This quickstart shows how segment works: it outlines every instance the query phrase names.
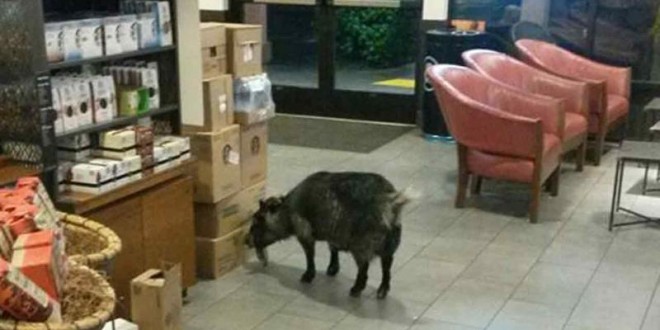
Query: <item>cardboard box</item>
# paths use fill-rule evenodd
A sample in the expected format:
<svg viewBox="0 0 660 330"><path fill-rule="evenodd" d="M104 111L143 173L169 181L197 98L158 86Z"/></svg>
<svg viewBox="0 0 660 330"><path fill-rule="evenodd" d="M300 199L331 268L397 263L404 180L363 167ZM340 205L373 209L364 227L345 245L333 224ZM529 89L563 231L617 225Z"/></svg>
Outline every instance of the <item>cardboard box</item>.
<svg viewBox="0 0 660 330"><path fill-rule="evenodd" d="M184 130L191 132L216 132L234 124L234 108L233 81L231 75L223 75L204 80L203 84L204 102L204 122L202 126L185 125Z"/></svg>
<svg viewBox="0 0 660 330"><path fill-rule="evenodd" d="M267 165L268 129L267 123L262 123L250 126L241 126L241 179L243 187L249 187L266 180L267 176Z"/></svg>
<svg viewBox="0 0 660 330"><path fill-rule="evenodd" d="M139 27L137 15L121 15L121 21L120 26L118 32L118 36L121 46L123 52L131 52L139 50Z"/></svg>
<svg viewBox="0 0 660 330"><path fill-rule="evenodd" d="M77 107L79 111L77 121L79 126L85 126L94 124L93 105L93 101L91 87L88 81L83 79L75 79L71 81L72 85L75 90L76 94Z"/></svg>
<svg viewBox="0 0 660 330"><path fill-rule="evenodd" d="M63 127L64 131L67 131L75 129L79 126L78 121L78 116L79 112L77 98L76 94L71 86L66 84L62 82L55 82L58 89L61 104L62 112Z"/></svg>
<svg viewBox="0 0 660 330"><path fill-rule="evenodd" d="M235 24L221 24L225 27L227 34L227 53L228 71L236 78L251 76L263 73L262 60L262 27L259 25Z"/></svg>
<svg viewBox="0 0 660 330"><path fill-rule="evenodd" d="M60 273L57 264L57 259L54 248L54 244L41 246L15 250L12 257L12 265L19 269L26 277L33 281L36 285L47 293L53 300L59 300L59 293L62 287L62 279L59 277Z"/></svg>
<svg viewBox="0 0 660 330"><path fill-rule="evenodd" d="M215 203L241 190L241 167L240 144L240 129L238 125L233 125L219 132L201 133L194 134L190 136L192 153L198 160L195 178L195 201L202 203Z"/></svg>
<svg viewBox="0 0 660 330"><path fill-rule="evenodd" d="M197 268L198 277L209 279L215 279L227 273L243 264L246 260L245 241L245 237L248 231L248 226L238 229L227 235L217 239L200 238L196 238Z"/></svg>
<svg viewBox="0 0 660 330"><path fill-rule="evenodd" d="M82 134L57 140L58 150L58 158L61 160L65 160L75 162L80 162L86 160L91 154L91 142L89 134Z"/></svg>
<svg viewBox="0 0 660 330"><path fill-rule="evenodd" d="M79 38L80 32L80 25L78 21L69 21L67 22L63 22L62 25L64 60L67 61L73 61L82 59L82 50L80 46Z"/></svg>
<svg viewBox="0 0 660 330"><path fill-rule="evenodd" d="M149 270L131 281L131 316L133 320L138 326L140 330L182 330L182 302L181 265L178 264L162 270Z"/></svg>
<svg viewBox="0 0 660 330"><path fill-rule="evenodd" d="M156 13L152 12L146 12L138 15L139 34L140 45L140 49L153 48L159 46L158 29L158 21Z"/></svg>
<svg viewBox="0 0 660 330"><path fill-rule="evenodd" d="M71 174L70 189L75 192L94 194L99 194L107 192L113 188L113 181L114 177L112 175L111 168L103 165L87 164L75 164L71 169Z"/></svg>
<svg viewBox="0 0 660 330"><path fill-rule="evenodd" d="M214 23L200 23L200 29L201 31L203 75L204 79L212 78L227 73L227 58L226 35L226 31L222 24Z"/></svg>
<svg viewBox="0 0 660 330"><path fill-rule="evenodd" d="M263 181L254 185L244 189L241 193L240 204L240 211L243 217L250 220L256 211L257 212L260 206L260 201L266 199L266 187L267 189L266 181Z"/></svg>
<svg viewBox="0 0 660 330"><path fill-rule="evenodd" d="M0 259L0 308L4 312L16 319L37 322L49 321L56 322L61 322L61 316L59 304L50 298L47 293L36 285L17 268L4 260Z"/></svg>
<svg viewBox="0 0 660 330"><path fill-rule="evenodd" d="M195 203L195 230L196 236L203 238L208 238L212 239L224 236L247 224L248 220L240 210L242 193L237 193L222 200L216 203Z"/></svg>

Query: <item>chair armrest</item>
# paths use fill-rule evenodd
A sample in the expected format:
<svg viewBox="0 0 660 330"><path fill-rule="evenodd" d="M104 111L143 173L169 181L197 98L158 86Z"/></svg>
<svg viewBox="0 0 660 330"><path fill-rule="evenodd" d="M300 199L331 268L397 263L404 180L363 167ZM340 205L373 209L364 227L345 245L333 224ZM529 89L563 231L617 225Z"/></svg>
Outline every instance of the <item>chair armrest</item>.
<svg viewBox="0 0 660 330"><path fill-rule="evenodd" d="M568 80L561 78L549 78L541 76L533 77L533 89L535 93L565 100L565 111L577 114L584 116L588 116L589 102L589 87L587 83Z"/></svg>
<svg viewBox="0 0 660 330"><path fill-rule="evenodd" d="M563 140L565 117L565 100L526 93L510 89L504 86L492 87L491 104L496 106L501 110L516 115L533 119L538 119L542 122L543 132L555 135Z"/></svg>
<svg viewBox="0 0 660 330"><path fill-rule="evenodd" d="M576 56L576 59L574 69L576 77L582 77L593 80L605 81L607 85L607 93L621 96L629 100L630 96L631 74L631 69L612 66L596 62L582 57Z"/></svg>

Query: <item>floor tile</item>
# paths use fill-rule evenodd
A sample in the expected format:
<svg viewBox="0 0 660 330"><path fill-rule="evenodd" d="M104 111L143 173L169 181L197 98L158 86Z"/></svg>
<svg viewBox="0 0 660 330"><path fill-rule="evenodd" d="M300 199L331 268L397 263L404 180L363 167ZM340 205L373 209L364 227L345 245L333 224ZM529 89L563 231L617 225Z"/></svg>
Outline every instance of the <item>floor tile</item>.
<svg viewBox="0 0 660 330"><path fill-rule="evenodd" d="M486 327L504 304L514 289L514 285L509 285L476 280L460 279L441 296L426 312L424 316L432 319L482 328Z"/></svg>
<svg viewBox="0 0 660 330"><path fill-rule="evenodd" d="M479 330L482 328L477 328L463 325L446 322L442 321L434 320L423 317L421 319L417 320L415 324L409 330Z"/></svg>
<svg viewBox="0 0 660 330"><path fill-rule="evenodd" d="M413 259L404 266L395 274L391 284L391 295L400 298L423 303L429 304L435 301L445 289L451 285L461 272L465 269L466 265L439 261L425 258L418 257Z"/></svg>
<svg viewBox="0 0 660 330"><path fill-rule="evenodd" d="M257 330L287 330L294 329L317 330L327 330L332 328L334 324L333 323L299 317L290 315L280 314L276 314L266 320L254 329Z"/></svg>
<svg viewBox="0 0 660 330"><path fill-rule="evenodd" d="M340 322L334 329L346 329L357 330L364 329L373 330L408 329L421 315L428 305L397 299L389 296L387 299L381 300L368 299L362 300L360 305L350 312L347 317Z"/></svg>
<svg viewBox="0 0 660 330"><path fill-rule="evenodd" d="M521 330L525 329L534 330L561 330L570 315L572 308L568 307L550 306L548 305L510 300L499 313L488 328L490 330Z"/></svg>
<svg viewBox="0 0 660 330"><path fill-rule="evenodd" d="M550 305L571 307L575 306L590 280L593 273L590 269L543 263L537 263L515 292L514 299L530 302Z"/></svg>

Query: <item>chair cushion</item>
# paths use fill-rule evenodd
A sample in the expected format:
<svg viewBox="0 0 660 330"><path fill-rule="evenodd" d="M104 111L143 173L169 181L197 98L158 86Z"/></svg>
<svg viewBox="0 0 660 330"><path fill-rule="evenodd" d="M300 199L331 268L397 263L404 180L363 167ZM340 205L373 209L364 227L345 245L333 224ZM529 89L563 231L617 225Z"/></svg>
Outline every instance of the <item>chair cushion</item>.
<svg viewBox="0 0 660 330"><path fill-rule="evenodd" d="M468 168L470 172L480 176L517 182L526 183L531 183L533 178L534 163L533 160L500 155L491 154L472 149L469 149L467 157ZM562 151L560 140L556 136L549 134L544 134L544 141L542 179L546 179L554 170L559 165L559 158Z"/></svg>
<svg viewBox="0 0 660 330"><path fill-rule="evenodd" d="M564 140L568 141L569 140L579 135L587 132L588 126L587 120L584 116L573 113L565 112L565 123Z"/></svg>
<svg viewBox="0 0 660 330"><path fill-rule="evenodd" d="M621 118L627 115L629 111L629 102L626 98L616 95L611 94L607 96L607 101L608 125ZM589 133L598 133L598 115L591 113L589 121Z"/></svg>

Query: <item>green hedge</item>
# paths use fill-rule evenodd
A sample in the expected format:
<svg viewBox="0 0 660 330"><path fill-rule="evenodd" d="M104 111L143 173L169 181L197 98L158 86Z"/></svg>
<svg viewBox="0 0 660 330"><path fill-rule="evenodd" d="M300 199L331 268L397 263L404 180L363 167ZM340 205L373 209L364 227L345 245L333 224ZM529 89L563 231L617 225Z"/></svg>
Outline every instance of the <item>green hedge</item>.
<svg viewBox="0 0 660 330"><path fill-rule="evenodd" d="M362 61L370 67L388 67L400 65L413 61L415 55L416 21L415 12L411 10L384 8L345 8L338 11L338 55L341 60Z"/></svg>

